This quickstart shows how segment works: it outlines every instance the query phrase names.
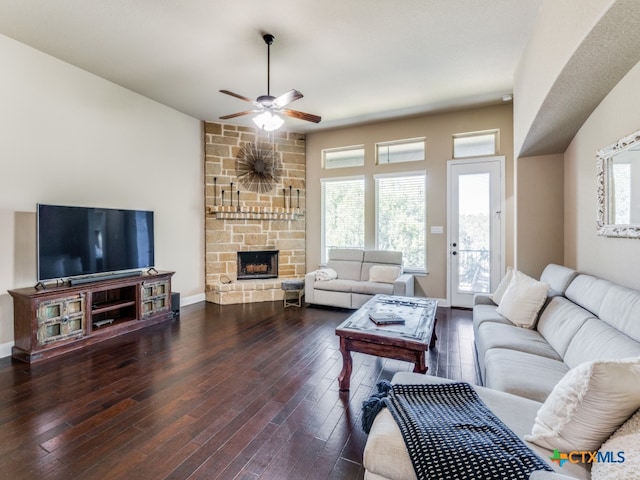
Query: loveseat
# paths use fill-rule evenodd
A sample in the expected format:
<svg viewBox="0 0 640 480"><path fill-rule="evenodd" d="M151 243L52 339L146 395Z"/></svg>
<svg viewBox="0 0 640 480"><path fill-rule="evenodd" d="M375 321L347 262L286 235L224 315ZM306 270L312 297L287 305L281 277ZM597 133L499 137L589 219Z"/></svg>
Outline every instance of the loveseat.
<svg viewBox="0 0 640 480"><path fill-rule="evenodd" d="M395 251L367 250L357 249L332 249L325 267L307 273L305 277L305 302L310 304L331 306L352 309L360 308L364 303L377 294L408 296L414 296L414 280L413 275L402 272L402 253Z"/></svg>
<svg viewBox="0 0 640 480"><path fill-rule="evenodd" d="M479 368L484 385L474 387L479 396L494 413L535 452L553 468L554 473L534 472L529 479L603 479L640 478L640 366L640 293L593 276L579 273L562 265L547 265L539 281L546 286L542 306L529 328L518 326L500 313L510 294L511 279L501 283L503 296L477 294L473 314L474 331ZM382 409L373 423L364 452L365 480L402 480L416 478L399 427L387 409ZM393 377L393 384L443 383L451 380L401 371ZM601 452L598 457L567 456L573 451ZM563 453L565 462L550 460ZM599 462L584 461L591 458L602 458Z"/></svg>

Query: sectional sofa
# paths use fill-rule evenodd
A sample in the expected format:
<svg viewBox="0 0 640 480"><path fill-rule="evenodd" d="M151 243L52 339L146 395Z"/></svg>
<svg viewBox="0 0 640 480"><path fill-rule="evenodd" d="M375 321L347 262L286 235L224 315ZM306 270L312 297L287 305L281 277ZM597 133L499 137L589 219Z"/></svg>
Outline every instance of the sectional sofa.
<svg viewBox="0 0 640 480"><path fill-rule="evenodd" d="M326 266L305 274L305 302L310 304L331 306L352 309L360 308L364 303L377 294L408 296L414 296L414 276L402 272L402 253L397 251L368 250L356 249L331 249L329 253L329 257Z"/></svg>
<svg viewBox="0 0 640 480"><path fill-rule="evenodd" d="M599 479L640 478L640 412L640 323L640 293L591 275L582 274L563 266L551 264L546 267L539 281L549 286L536 323L529 328L518 326L505 317L491 295L478 295L472 312L478 362L484 386L476 386L475 390L488 407L535 452L554 469L554 473L534 472L530 479ZM403 480L416 478L413 468L398 426L388 410L383 408L373 423L364 452L365 478L369 480ZM584 445L584 450L600 451L612 461L626 449L626 461L619 464L576 461L552 462L554 441L560 446L559 451ZM406 372L394 375L393 383L404 384L451 382L446 379ZM557 417L549 416L555 408Z"/></svg>

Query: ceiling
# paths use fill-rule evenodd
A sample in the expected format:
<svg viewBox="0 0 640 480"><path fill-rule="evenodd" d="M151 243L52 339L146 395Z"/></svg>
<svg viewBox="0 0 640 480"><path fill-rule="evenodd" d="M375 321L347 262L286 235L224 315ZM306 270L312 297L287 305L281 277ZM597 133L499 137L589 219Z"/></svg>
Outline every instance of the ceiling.
<svg viewBox="0 0 640 480"><path fill-rule="evenodd" d="M276 35L271 50L271 94L276 96L295 87L305 95L289 107L322 116L320 125L289 118L285 121L287 130L307 132L411 115L500 102L503 95L513 92L513 74L537 18L542 0L282 0L102 0L0 0L0 33L203 121L218 121L219 116L252 108L250 104L217 92L222 88L253 98L267 93L267 48L262 38L263 32ZM240 117L226 122L246 125L247 117Z"/></svg>

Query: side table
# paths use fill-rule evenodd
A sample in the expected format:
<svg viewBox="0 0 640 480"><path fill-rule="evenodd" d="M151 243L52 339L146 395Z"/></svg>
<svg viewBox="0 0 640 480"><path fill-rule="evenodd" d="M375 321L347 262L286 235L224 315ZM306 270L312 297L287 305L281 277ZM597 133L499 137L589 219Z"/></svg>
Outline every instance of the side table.
<svg viewBox="0 0 640 480"><path fill-rule="evenodd" d="M284 292L284 308L291 306L301 307L302 303L302 298L304 291L304 280L297 280L281 280L281 287Z"/></svg>

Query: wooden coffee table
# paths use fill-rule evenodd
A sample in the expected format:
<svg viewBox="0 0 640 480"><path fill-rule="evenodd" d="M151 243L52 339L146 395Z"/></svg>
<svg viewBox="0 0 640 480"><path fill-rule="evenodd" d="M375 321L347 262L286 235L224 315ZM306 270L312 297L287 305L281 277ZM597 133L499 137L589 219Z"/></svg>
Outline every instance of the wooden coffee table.
<svg viewBox="0 0 640 480"><path fill-rule="evenodd" d="M426 373L427 369L425 358L426 351L434 346L437 338L435 334L437 299L380 295L376 295L336 328L336 333L340 338L340 348L343 359L343 368L338 378L340 391L348 391L350 387L350 378L352 370L352 361L351 352L358 352L415 363L414 372ZM405 320L405 324L378 325L369 318L369 313L388 313L397 314Z"/></svg>

